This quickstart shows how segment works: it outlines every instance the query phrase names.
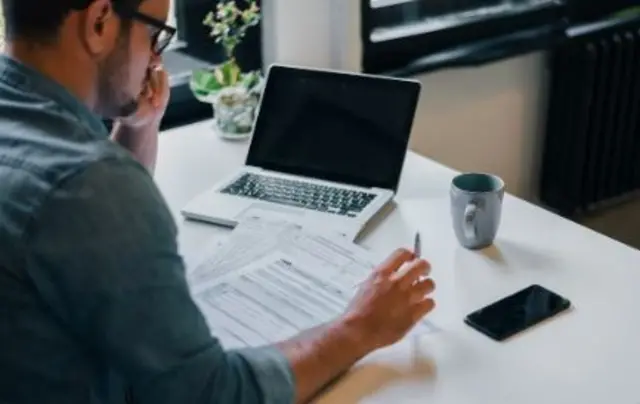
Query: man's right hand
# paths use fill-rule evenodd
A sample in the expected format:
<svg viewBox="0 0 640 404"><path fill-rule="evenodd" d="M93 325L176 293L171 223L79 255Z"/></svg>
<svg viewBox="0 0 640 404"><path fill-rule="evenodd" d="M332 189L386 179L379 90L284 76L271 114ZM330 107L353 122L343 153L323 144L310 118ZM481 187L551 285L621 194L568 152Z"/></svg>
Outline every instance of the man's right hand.
<svg viewBox="0 0 640 404"><path fill-rule="evenodd" d="M294 376L297 403L305 403L329 382L347 370L360 359L376 349L392 344L403 338L415 324L434 308L434 301L428 297L435 287L433 281L427 278L430 269L428 262L416 258L414 254L401 248L392 254L384 263L377 267L362 285L343 316L332 323L309 330L294 338L276 345L288 359Z"/></svg>
<svg viewBox="0 0 640 404"><path fill-rule="evenodd" d="M403 338L413 326L434 308L434 300L427 296L434 291L435 285L432 279L428 278L430 267L426 260L418 259L409 250L399 249L392 254L384 263L377 267L363 284L342 318L342 325L348 329L359 341L360 347L367 353L379 348L393 344Z"/></svg>

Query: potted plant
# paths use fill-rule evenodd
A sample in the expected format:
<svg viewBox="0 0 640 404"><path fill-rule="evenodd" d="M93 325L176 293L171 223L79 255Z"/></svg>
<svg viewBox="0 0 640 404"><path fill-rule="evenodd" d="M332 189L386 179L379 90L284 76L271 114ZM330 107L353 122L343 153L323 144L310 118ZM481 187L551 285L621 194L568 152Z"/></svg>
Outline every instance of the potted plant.
<svg viewBox="0 0 640 404"><path fill-rule="evenodd" d="M243 139L249 137L251 133L256 111L262 90L263 78L260 71L243 72L235 57L235 50L242 41L248 30L260 22L260 9L255 0L221 0L214 11L209 12L202 23L211 29L210 35L223 47L227 60L211 69L193 71L190 83L190 87L195 97L200 101L212 104L213 108L215 127L217 131L222 137L230 139ZM243 3L241 8L238 3Z"/></svg>

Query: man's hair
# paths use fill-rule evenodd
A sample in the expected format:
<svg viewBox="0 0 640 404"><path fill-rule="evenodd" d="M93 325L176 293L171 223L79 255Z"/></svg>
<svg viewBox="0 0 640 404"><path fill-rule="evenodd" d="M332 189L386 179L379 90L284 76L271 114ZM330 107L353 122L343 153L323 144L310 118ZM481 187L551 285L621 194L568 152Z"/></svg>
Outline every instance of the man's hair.
<svg viewBox="0 0 640 404"><path fill-rule="evenodd" d="M2 4L5 23L5 35L7 39L26 39L47 42L57 37L59 29L70 12L74 10L81 10L88 7L95 0L2 0ZM143 0L110 0L115 7L123 7L136 9Z"/></svg>

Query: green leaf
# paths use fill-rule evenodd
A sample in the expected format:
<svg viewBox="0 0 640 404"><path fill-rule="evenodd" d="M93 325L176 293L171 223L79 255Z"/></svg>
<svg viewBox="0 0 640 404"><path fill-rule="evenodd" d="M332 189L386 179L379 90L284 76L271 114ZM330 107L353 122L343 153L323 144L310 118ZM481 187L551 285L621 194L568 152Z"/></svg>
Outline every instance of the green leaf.
<svg viewBox="0 0 640 404"><path fill-rule="evenodd" d="M220 66L221 73L222 71L223 82L225 86L234 86L238 81L240 77L241 72L239 67L234 60L226 61L223 65Z"/></svg>
<svg viewBox="0 0 640 404"><path fill-rule="evenodd" d="M251 89L260 82L260 75L259 71L253 71L255 72L250 72L243 75L242 82L243 86L249 90Z"/></svg>
<svg viewBox="0 0 640 404"><path fill-rule="evenodd" d="M223 88L223 84L218 81L213 71L209 70L197 70L192 73L190 83L190 87L192 91L198 95L206 96Z"/></svg>
<svg viewBox="0 0 640 404"><path fill-rule="evenodd" d="M234 85L243 80L240 69L234 60L235 50L244 39L249 28L257 25L261 19L260 10L256 0L219 0L214 9L206 14L203 24L210 28L209 34L215 43L222 45L228 60L228 62L218 67L221 71L217 73L216 81L223 87ZM213 71L211 74L216 75Z"/></svg>
<svg viewBox="0 0 640 404"><path fill-rule="evenodd" d="M207 26L212 26L214 23L214 13L212 12L208 12L203 21L203 24Z"/></svg>

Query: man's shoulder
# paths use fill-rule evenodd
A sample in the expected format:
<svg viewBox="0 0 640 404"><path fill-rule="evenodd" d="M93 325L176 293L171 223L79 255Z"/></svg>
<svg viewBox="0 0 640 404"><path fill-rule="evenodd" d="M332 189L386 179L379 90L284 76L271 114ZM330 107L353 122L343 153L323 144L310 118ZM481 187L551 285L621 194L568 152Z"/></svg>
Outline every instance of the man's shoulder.
<svg viewBox="0 0 640 404"><path fill-rule="evenodd" d="M5 223L11 223L14 229L22 229L41 207L56 189L63 187L65 183L75 178L91 177L87 181L115 182L110 180L117 176L120 181L128 176L121 173L129 173L130 180L151 181L143 167L126 151L105 136L100 137L93 133L89 129L63 113L43 113L31 116L34 119L19 119L3 113L0 106L0 218Z"/></svg>
<svg viewBox="0 0 640 404"><path fill-rule="evenodd" d="M176 230L171 213L153 179L146 169L134 159L119 153L105 153L95 160L87 162L63 178L50 190L33 216L34 225L38 226L41 217L62 214L72 211L79 220L101 218L98 222L99 226L107 227L123 225L123 218L130 217L129 225L147 218L157 226L167 225L173 234Z"/></svg>
<svg viewBox="0 0 640 404"><path fill-rule="evenodd" d="M97 132L92 127L54 102L45 100L39 103L32 100L23 106L4 102L0 98L0 164L31 172L34 174L46 177L64 176L70 171L104 157L127 157L108 138L106 128L102 134Z"/></svg>

